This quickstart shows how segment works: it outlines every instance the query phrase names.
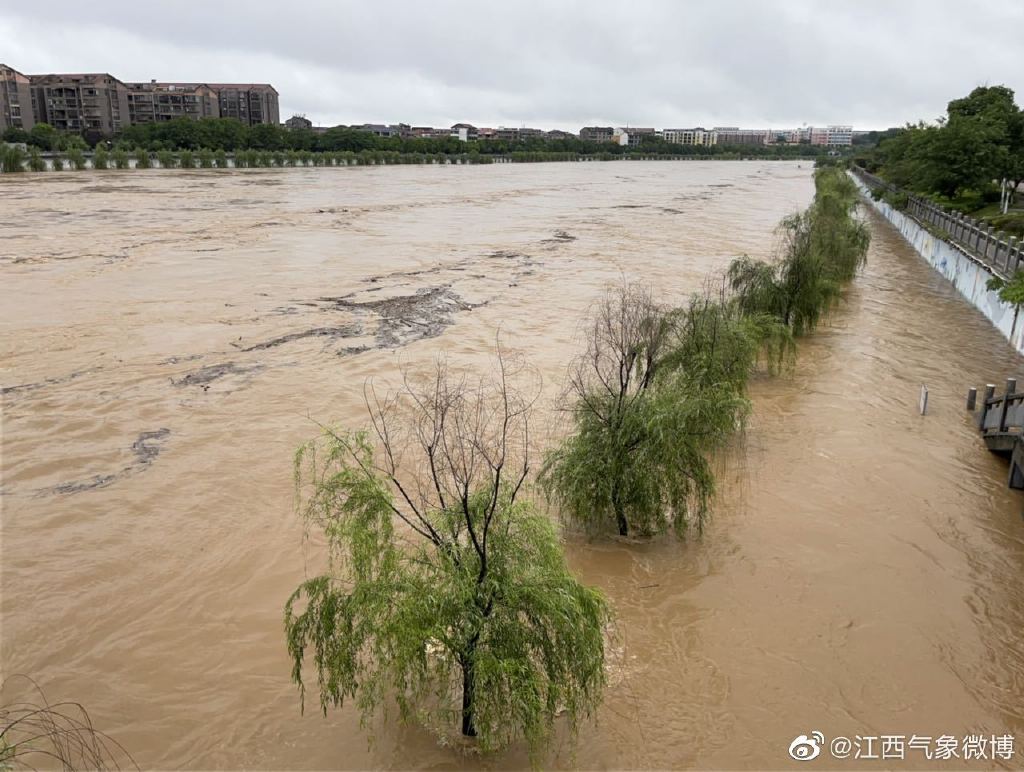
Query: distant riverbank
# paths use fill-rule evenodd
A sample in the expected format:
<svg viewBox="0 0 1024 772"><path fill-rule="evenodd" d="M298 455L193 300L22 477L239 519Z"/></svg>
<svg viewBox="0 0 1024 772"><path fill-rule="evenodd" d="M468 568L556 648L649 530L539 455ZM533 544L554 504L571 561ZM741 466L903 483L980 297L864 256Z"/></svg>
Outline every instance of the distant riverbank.
<svg viewBox="0 0 1024 772"><path fill-rule="evenodd" d="M814 161L819 155L795 156L790 154L760 155L737 152L724 152L713 155L691 154L635 153L621 154L604 152L591 154L567 152L527 151L493 154L404 153L395 151L348 151L330 152L246 150L230 153L224 151L200 150L194 151L98 150L91 152L73 150L66 152L39 152L36 148L8 145L0 148L0 173L129 169L200 169L318 167L399 165L453 165L515 163L632 161L694 161L711 160L734 161L762 160L769 161Z"/></svg>

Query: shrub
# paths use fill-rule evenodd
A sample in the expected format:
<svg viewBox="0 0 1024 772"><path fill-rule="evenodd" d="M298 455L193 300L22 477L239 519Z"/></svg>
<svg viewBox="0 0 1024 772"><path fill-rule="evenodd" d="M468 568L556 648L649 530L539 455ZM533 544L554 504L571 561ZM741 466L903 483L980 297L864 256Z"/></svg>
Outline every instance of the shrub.
<svg viewBox="0 0 1024 772"><path fill-rule="evenodd" d="M28 168L34 172L41 172L47 170L47 165L40 152L39 148L35 146L30 146L28 156Z"/></svg>
<svg viewBox="0 0 1024 772"><path fill-rule="evenodd" d="M24 171L24 161L25 155L21 148L14 145L4 145L0 144L0 169L5 173L16 173Z"/></svg>
<svg viewBox="0 0 1024 772"><path fill-rule="evenodd" d="M92 164L93 168L99 170L104 170L108 169L110 161L110 157L106 148L101 145L97 145L93 152Z"/></svg>

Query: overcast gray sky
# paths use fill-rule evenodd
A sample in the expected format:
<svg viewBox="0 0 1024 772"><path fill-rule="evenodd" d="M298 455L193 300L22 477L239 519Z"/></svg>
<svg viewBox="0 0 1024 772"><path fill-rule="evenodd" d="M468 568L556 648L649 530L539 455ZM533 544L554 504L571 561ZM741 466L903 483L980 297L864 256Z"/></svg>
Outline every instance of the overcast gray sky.
<svg viewBox="0 0 1024 772"><path fill-rule="evenodd" d="M735 125L752 128L851 123L857 128L880 128L941 115L947 102L982 83L1024 89L1024 3L1019 0L852 0L715 1L629 0L514 0L507 2L432 0L262 2L258 0L150 2L135 0L49 0L44 4L0 0L0 60L25 73L107 71L124 80L240 81L271 82L280 92L281 114L303 113L319 124L393 122L445 126L460 120L479 125L577 129L590 124L672 127Z"/></svg>

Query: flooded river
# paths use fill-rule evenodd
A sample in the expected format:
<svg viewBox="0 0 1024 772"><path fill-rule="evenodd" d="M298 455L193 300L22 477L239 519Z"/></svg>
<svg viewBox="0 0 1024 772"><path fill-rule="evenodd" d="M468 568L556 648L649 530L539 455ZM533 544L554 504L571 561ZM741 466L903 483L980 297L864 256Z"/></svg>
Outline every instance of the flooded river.
<svg viewBox="0 0 1024 772"><path fill-rule="evenodd" d="M580 164L50 174L0 177L0 301L2 305L2 671L33 675L54 699L76 699L147 768L380 768L476 766L420 729L376 724L371 748L352 710L300 715L282 631L282 602L320 559L293 512L291 453L317 430L311 419L362 422L362 384L393 378L400 364L426 365L442 350L458 364L485 365L497 331L542 371L550 410L575 345L577 322L604 285L625 276L652 282L666 299L681 298L739 253L767 256L778 219L811 201L813 187L807 163L620 162ZM786 750L796 735L1015 734L1024 746L1024 497L1005 488L1006 463L988 454L962 407L966 389L1017 374L1020 361L1000 335L879 218L869 214L873 237L869 262L827 327L801 345L793 373L754 381L754 420L728 467L704 538L630 546L569 536L569 559L582 578L606 591L618 615L621 654L597 724L584 726L575 757L562 745L549 764L588 768L793 767ZM524 766L527 755L518 746L486 762L495 768ZM920 384L932 391L927 417L917 415Z"/></svg>

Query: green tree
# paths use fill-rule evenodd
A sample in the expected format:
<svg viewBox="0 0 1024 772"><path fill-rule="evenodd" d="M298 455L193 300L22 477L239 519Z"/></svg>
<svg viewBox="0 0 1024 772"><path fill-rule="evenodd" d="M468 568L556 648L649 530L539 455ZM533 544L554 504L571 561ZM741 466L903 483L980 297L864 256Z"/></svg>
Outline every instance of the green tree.
<svg viewBox="0 0 1024 772"><path fill-rule="evenodd" d="M523 495L528 469L530 402L514 384L522 377L522 368L499 353L499 375L494 381L450 373L443 363L422 382L408 378L394 398L368 398L372 434L326 431L322 439L301 448L295 462L306 519L324 531L332 560L329 573L302 583L285 605L285 626L294 679L304 692L303 665L310 656L316 672L322 710L353 701L365 720L393 697L404 720L418 714L462 725L461 731L489 751L521 736L539 754L560 711L572 730L598 706L604 682L604 631L610 615L602 594L581 584L570 574L551 520L536 512Z"/></svg>
<svg viewBox="0 0 1024 772"><path fill-rule="evenodd" d="M52 126L44 122L40 122L35 124L29 132L29 137L28 142L42 150L47 151L55 149L58 141L59 135L56 129Z"/></svg>
<svg viewBox="0 0 1024 772"><path fill-rule="evenodd" d="M9 127L3 132L2 139L4 142L13 143L28 143L30 138L29 133L20 127Z"/></svg>
<svg viewBox="0 0 1024 772"><path fill-rule="evenodd" d="M704 377L707 363L698 361L696 351L684 352L679 349L679 326L686 330L686 313L670 311L654 302L649 288L627 284L608 291L593 310L586 329L586 349L570 367L569 392L574 399L572 407L573 428L564 441L547 456L540 480L566 516L594 530L613 524L621 535L650 535L671 526L681 535L692 522L702 529L715 485L710 454L733 434L749 409L740 382ZM707 353L713 358L723 353L724 349Z"/></svg>
<svg viewBox="0 0 1024 772"><path fill-rule="evenodd" d="M865 262L869 241L869 231L853 215L857 195L856 188L840 168L822 168L815 174L816 192L815 202L806 210L784 219L780 227L781 241L779 258L773 262L757 261L745 256L734 260L728 270L727 279L744 314L766 314L779 320L798 337L813 331L840 297L842 284L852 278Z"/></svg>
<svg viewBox="0 0 1024 772"><path fill-rule="evenodd" d="M127 151L122 148L116 148L112 154L112 159L116 169L128 169L130 165L130 160Z"/></svg>
<svg viewBox="0 0 1024 772"><path fill-rule="evenodd" d="M1013 306L1018 311L1024 304L1024 271L1018 269L1007 281L997 276L990 278L986 284L987 290L997 292L1000 300Z"/></svg>
<svg viewBox="0 0 1024 772"><path fill-rule="evenodd" d="M288 143L288 133L286 129L275 125L267 124L258 124L250 128L248 139L249 147L258 150L279 151L285 149Z"/></svg>
<svg viewBox="0 0 1024 772"><path fill-rule="evenodd" d="M136 162L135 169L147 169L151 168L150 154L147 150L140 148L135 151L134 157Z"/></svg>
<svg viewBox="0 0 1024 772"><path fill-rule="evenodd" d="M58 133L54 146L55 150L69 151L76 150L83 151L87 149L88 145L81 135L73 133Z"/></svg>

